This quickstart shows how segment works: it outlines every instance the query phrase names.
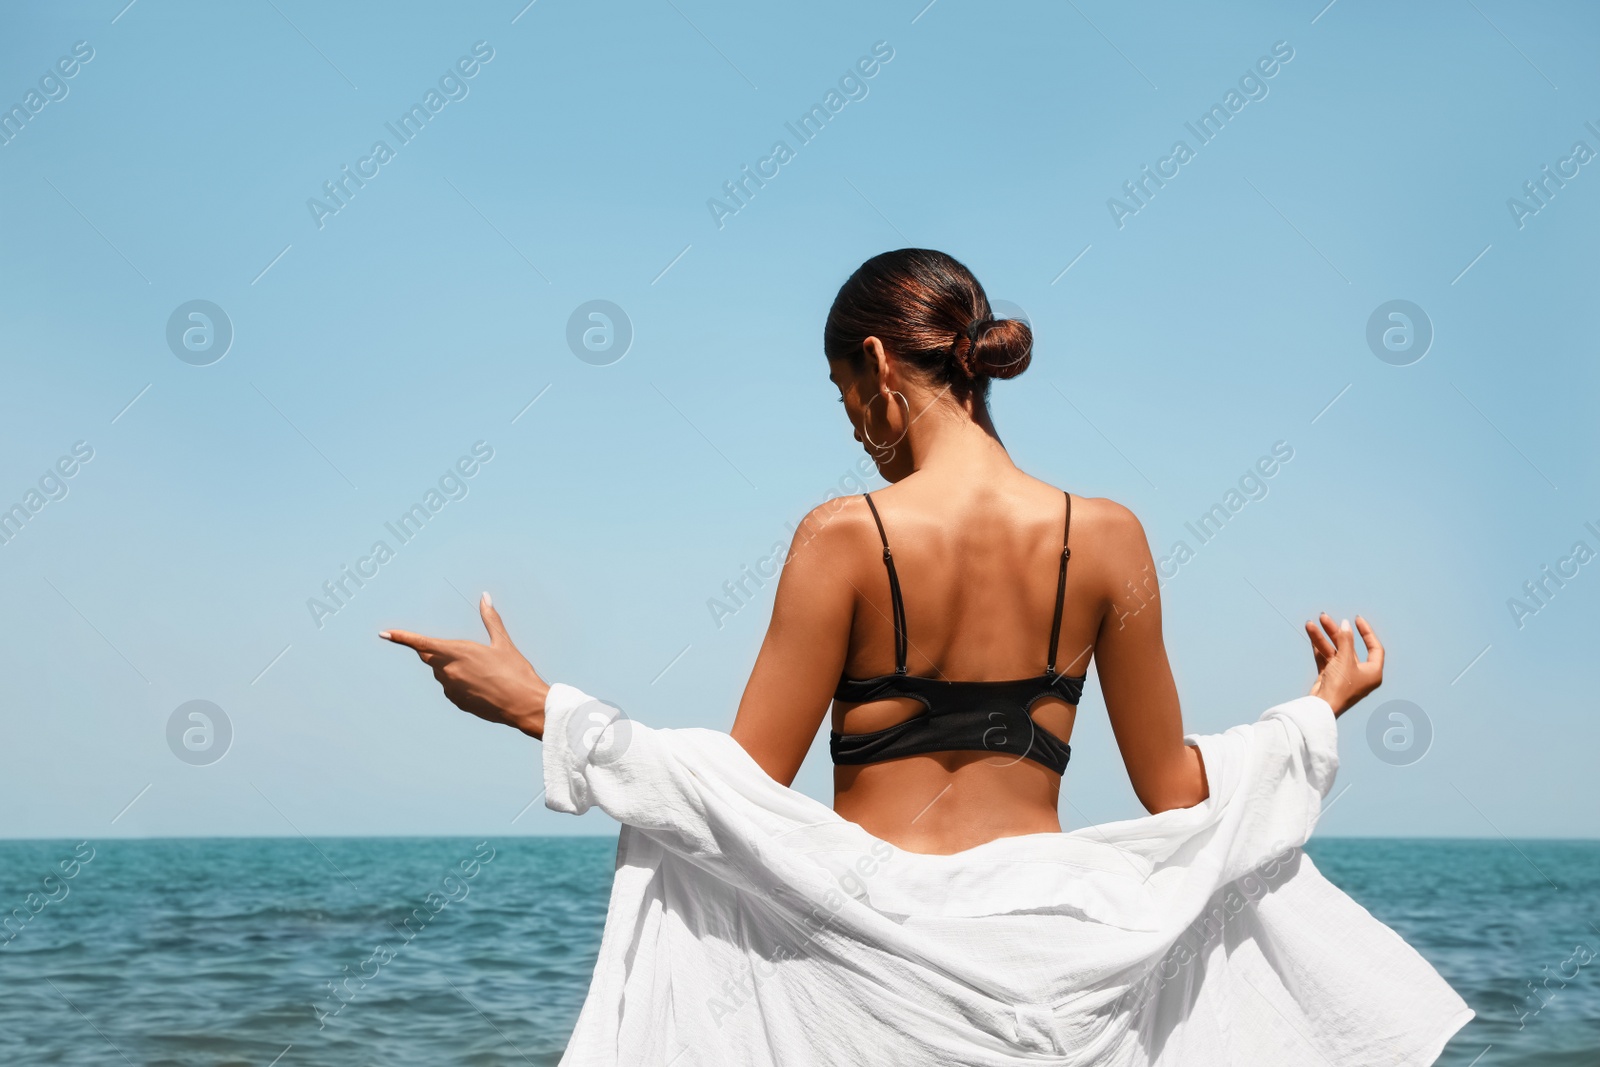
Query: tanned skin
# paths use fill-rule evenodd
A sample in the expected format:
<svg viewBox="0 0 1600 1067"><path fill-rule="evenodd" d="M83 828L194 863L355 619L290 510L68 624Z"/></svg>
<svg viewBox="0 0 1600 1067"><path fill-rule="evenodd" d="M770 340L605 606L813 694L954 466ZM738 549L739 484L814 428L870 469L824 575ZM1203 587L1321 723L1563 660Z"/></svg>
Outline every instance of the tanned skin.
<svg viewBox="0 0 1600 1067"><path fill-rule="evenodd" d="M830 360L830 373L852 428L890 486L873 493L893 550L905 605L908 673L957 680L1037 678L1046 668L1066 505L1062 491L1024 473L1011 461L980 397L959 399L868 337L860 361ZM798 528L779 580L771 621L730 733L774 780L790 785L831 707L831 727L845 733L875 731L924 712L921 703L902 697L858 705L831 702L839 677L869 678L895 670L891 601L880 539L864 499L856 497L820 505ZM1065 674L1083 674L1091 662L1134 793L1150 813L1193 806L1210 795L1200 751L1184 743L1180 703L1162 637L1159 590L1145 532L1133 512L1109 499L1073 496L1066 598L1056 668ZM834 810L895 847L919 853L953 854L1001 837L1059 831L1060 776L1033 760L996 752L966 751L910 756L863 766L835 766ZM418 651L455 705L542 738L546 684L513 644L486 593L480 606L491 643L439 639L396 630L380 636ZM1355 620L1368 655L1360 661L1350 626L1325 614L1305 624L1319 672L1311 690L1338 716L1381 684L1384 649L1363 617ZM1033 707L1036 725L1069 742L1077 708L1051 697Z"/></svg>

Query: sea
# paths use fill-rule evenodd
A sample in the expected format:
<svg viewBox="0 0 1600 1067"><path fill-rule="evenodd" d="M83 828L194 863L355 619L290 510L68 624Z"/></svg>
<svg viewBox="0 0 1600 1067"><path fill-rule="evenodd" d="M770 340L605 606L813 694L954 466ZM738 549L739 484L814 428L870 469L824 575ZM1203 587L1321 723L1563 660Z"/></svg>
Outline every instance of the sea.
<svg viewBox="0 0 1600 1067"><path fill-rule="evenodd" d="M586 992L600 940L615 857L615 837L506 838L200 839L0 842L0 1065L164 1065L281 1067L415 1064L544 1067L557 1064ZM1311 841L1305 850L1328 877L1420 951L1478 1013L1437 1061L1450 1067L1600 1067L1600 841L1337 839Z"/></svg>

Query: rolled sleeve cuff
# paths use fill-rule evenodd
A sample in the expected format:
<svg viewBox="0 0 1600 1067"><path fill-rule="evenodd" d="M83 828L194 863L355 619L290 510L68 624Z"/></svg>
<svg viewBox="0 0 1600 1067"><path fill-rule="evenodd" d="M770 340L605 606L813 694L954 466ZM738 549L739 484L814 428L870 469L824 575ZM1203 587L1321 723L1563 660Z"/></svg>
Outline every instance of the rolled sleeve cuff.
<svg viewBox="0 0 1600 1067"><path fill-rule="evenodd" d="M545 806L551 810L579 815L591 806L584 757L574 749L574 735L581 734L582 726L574 720L574 714L592 698L575 687L562 683L554 683L550 688L546 701L542 759L545 782Z"/></svg>

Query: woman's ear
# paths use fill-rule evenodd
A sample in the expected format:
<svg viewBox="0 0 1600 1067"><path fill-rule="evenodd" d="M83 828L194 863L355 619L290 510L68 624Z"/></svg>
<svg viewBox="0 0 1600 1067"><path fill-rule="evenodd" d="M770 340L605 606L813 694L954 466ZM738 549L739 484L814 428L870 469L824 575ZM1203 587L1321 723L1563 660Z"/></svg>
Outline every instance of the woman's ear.
<svg viewBox="0 0 1600 1067"><path fill-rule="evenodd" d="M874 385L873 392L886 385L889 374L889 368L887 356L881 341L876 336L868 336L862 343L862 352L866 367L866 371Z"/></svg>

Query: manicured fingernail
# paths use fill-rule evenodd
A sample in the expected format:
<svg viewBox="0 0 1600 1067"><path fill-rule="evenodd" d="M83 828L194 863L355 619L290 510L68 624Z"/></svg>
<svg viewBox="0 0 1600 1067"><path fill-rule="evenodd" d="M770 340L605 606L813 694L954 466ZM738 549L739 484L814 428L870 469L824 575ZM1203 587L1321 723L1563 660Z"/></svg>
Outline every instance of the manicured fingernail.
<svg viewBox="0 0 1600 1067"><path fill-rule="evenodd" d="M1341 630L1348 631L1351 629L1350 622L1347 618L1341 621L1340 626Z"/></svg>
<svg viewBox="0 0 1600 1067"><path fill-rule="evenodd" d="M390 639L390 631L380 631L378 636L383 639Z"/></svg>
<svg viewBox="0 0 1600 1067"><path fill-rule="evenodd" d="M492 600L489 593L486 590L482 595L482 599L484 604L492 607Z"/></svg>

